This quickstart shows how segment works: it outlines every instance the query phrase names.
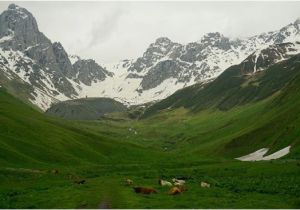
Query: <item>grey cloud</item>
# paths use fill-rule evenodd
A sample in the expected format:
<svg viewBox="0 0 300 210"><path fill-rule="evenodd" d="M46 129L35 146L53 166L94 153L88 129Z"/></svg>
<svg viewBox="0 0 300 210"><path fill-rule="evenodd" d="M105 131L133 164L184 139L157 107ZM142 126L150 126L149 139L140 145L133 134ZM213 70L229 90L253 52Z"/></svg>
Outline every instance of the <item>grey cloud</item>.
<svg viewBox="0 0 300 210"><path fill-rule="evenodd" d="M100 44L104 42L108 39L109 39L112 34L114 33L116 28L117 28L121 18L125 11L120 9L117 9L108 15L104 16L103 20L99 22L95 22L91 31L91 39L88 45L88 47L98 46Z"/></svg>
<svg viewBox="0 0 300 210"><path fill-rule="evenodd" d="M36 17L40 30L53 41L60 41L69 54L77 54L82 57L96 59L99 63L103 62L107 63L114 62L127 58L136 58L142 54L150 43L160 36L166 36L175 42L186 43L199 40L205 33L218 31L226 36L235 37L244 37L279 29L284 26L296 20L299 17L300 1L290 1L233 1L229 2L221 1L172 1L133 1L129 2L121 1L30 1L14 2L28 9ZM10 2L0 1L0 11L5 10Z"/></svg>

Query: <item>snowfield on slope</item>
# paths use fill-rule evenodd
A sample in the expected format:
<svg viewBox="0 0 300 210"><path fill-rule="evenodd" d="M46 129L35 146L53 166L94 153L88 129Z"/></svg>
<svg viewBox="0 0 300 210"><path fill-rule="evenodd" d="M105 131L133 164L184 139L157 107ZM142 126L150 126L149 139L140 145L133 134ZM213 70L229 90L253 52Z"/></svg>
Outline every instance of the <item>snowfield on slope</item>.
<svg viewBox="0 0 300 210"><path fill-rule="evenodd" d="M238 158L234 158L241 161L261 161L265 160L266 161L271 160L278 159L288 154L289 154L291 146L288 146L276 152L266 156L264 156L269 150L269 148L263 148L256 151L247 155Z"/></svg>

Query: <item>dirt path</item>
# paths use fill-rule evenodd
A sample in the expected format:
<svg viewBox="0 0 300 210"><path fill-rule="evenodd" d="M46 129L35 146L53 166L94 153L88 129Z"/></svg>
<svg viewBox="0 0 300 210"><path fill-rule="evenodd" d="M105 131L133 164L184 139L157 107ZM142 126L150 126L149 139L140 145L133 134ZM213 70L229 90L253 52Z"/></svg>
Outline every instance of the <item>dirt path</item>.
<svg viewBox="0 0 300 210"><path fill-rule="evenodd" d="M111 203L105 200L103 200L98 204L97 209L111 209L112 207L111 208Z"/></svg>

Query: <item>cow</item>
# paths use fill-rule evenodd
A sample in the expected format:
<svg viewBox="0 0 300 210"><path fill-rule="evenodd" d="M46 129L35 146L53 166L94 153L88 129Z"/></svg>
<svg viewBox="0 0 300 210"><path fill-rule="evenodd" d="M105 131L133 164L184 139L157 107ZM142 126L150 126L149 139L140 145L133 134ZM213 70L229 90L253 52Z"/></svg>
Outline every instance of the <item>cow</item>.
<svg viewBox="0 0 300 210"><path fill-rule="evenodd" d="M172 183L168 181L160 179L158 181L159 185L164 186L170 186L168 187L172 186Z"/></svg>
<svg viewBox="0 0 300 210"><path fill-rule="evenodd" d="M201 182L200 184L202 188L210 188L210 184L205 182Z"/></svg>
<svg viewBox="0 0 300 210"><path fill-rule="evenodd" d="M185 180L182 180L174 178L172 180L175 186L183 186L185 184Z"/></svg>
<svg viewBox="0 0 300 210"><path fill-rule="evenodd" d="M188 189L184 186L175 186L171 188L168 193L170 195L176 195L181 193L187 190Z"/></svg>
<svg viewBox="0 0 300 210"><path fill-rule="evenodd" d="M157 192L155 189L142 187L133 187L133 188L136 193L147 194L156 194Z"/></svg>
<svg viewBox="0 0 300 210"><path fill-rule="evenodd" d="M84 184L86 182L83 178L82 180L74 180L74 183L77 184Z"/></svg>
<svg viewBox="0 0 300 210"><path fill-rule="evenodd" d="M173 187L169 190L168 194L171 195L176 195L181 193L181 190L177 187Z"/></svg>
<svg viewBox="0 0 300 210"><path fill-rule="evenodd" d="M131 179L125 178L125 184L126 186L130 186L133 185L133 181Z"/></svg>

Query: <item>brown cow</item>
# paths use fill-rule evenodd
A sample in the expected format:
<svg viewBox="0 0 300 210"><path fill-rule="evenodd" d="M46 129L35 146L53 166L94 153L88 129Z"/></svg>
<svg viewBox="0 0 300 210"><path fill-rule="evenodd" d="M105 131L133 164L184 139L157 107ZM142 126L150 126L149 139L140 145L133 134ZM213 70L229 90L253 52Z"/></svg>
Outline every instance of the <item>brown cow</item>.
<svg viewBox="0 0 300 210"><path fill-rule="evenodd" d="M74 183L77 184L84 184L85 182L85 180L83 179L81 180L74 180Z"/></svg>
<svg viewBox="0 0 300 210"><path fill-rule="evenodd" d="M133 187L134 191L137 193L146 194L150 194L157 193L157 191L155 189L142 187Z"/></svg>
<svg viewBox="0 0 300 210"><path fill-rule="evenodd" d="M172 187L169 191L168 194L171 195L176 195L181 193L187 190L188 189L184 186L174 186L176 187Z"/></svg>
<svg viewBox="0 0 300 210"><path fill-rule="evenodd" d="M181 190L177 187L173 187L169 190L168 194L171 195L176 195L181 193Z"/></svg>

